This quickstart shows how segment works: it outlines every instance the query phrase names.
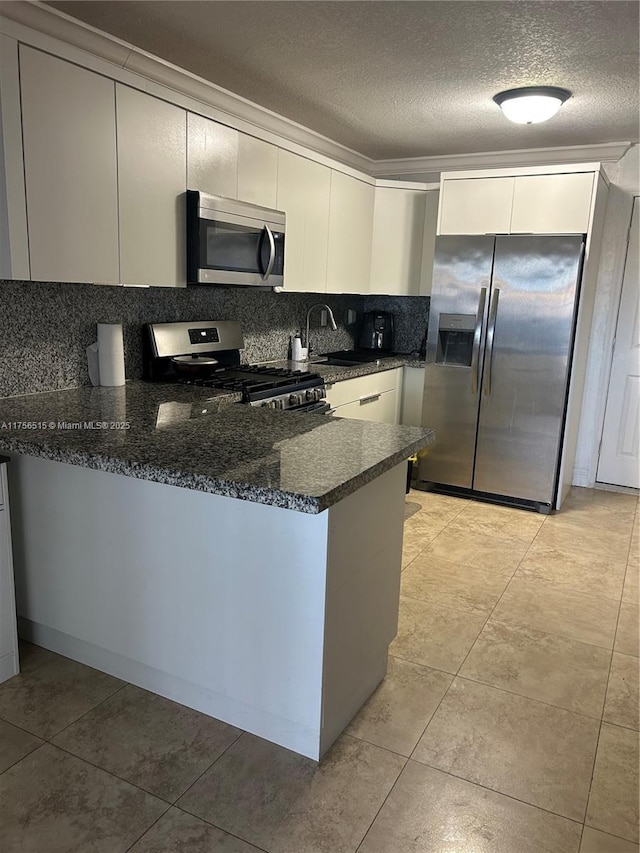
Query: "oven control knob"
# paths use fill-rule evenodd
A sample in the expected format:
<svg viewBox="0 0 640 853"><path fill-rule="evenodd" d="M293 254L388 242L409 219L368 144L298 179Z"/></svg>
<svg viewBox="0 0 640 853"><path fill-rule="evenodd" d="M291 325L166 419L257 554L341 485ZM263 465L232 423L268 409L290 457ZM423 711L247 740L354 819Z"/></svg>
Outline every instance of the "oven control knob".
<svg viewBox="0 0 640 853"><path fill-rule="evenodd" d="M289 403L291 406L295 406L300 404L300 397L298 394L294 394L292 393L289 397Z"/></svg>
<svg viewBox="0 0 640 853"><path fill-rule="evenodd" d="M284 400L280 398L275 400L275 408L280 410L284 409Z"/></svg>
<svg viewBox="0 0 640 853"><path fill-rule="evenodd" d="M273 409L275 409L277 406L277 402L275 399L269 401L269 407Z"/></svg>
<svg viewBox="0 0 640 853"><path fill-rule="evenodd" d="M316 401L317 399L317 395L315 389L308 389L305 394L307 402L308 401Z"/></svg>

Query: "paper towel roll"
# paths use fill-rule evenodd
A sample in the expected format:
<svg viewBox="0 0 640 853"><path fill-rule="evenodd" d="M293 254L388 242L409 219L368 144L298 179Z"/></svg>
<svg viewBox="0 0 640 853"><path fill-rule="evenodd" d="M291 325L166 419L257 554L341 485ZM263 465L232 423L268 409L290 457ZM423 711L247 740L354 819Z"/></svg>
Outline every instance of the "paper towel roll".
<svg viewBox="0 0 640 853"><path fill-rule="evenodd" d="M125 375L123 333L122 324L109 324L97 323L98 356L100 380L101 386L121 386L125 384Z"/></svg>

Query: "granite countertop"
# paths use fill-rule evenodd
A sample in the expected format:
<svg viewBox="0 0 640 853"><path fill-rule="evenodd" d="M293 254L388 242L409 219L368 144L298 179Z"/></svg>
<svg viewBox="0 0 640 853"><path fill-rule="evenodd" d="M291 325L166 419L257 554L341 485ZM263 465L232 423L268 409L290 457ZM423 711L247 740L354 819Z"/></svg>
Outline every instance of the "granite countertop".
<svg viewBox="0 0 640 853"><path fill-rule="evenodd" d="M326 383L331 384L337 382L407 366L414 367L424 367L425 363L424 359L411 355L401 355L385 357L373 362L363 363L357 363L347 366L328 364L322 361L323 356L319 355L311 358L310 362L295 362L284 360L268 363L275 367L298 369L303 371L316 373L323 377Z"/></svg>
<svg viewBox="0 0 640 853"><path fill-rule="evenodd" d="M435 440L433 430L327 417L322 415L273 411L236 403L240 395L177 385L152 384L133 380L121 388L83 388L0 399L0 449L177 486L310 513L320 513Z"/></svg>

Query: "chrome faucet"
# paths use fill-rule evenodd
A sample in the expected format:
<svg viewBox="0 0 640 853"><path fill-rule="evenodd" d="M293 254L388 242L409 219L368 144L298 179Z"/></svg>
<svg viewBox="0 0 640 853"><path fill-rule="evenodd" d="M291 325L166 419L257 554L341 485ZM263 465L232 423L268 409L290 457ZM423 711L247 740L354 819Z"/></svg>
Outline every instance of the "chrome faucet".
<svg viewBox="0 0 640 853"><path fill-rule="evenodd" d="M309 334L310 320L310 315L315 308L327 309L330 326L333 331L337 331L337 327L332 310L327 304L321 303L316 303L309 308L306 319L306 326L305 345L307 349L307 358L311 357L310 356Z"/></svg>

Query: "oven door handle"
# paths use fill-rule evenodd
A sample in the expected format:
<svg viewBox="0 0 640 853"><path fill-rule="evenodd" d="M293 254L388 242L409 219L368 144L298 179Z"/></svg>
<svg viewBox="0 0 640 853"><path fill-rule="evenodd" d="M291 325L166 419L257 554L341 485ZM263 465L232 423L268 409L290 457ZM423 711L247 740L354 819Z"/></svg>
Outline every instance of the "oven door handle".
<svg viewBox="0 0 640 853"><path fill-rule="evenodd" d="M270 254L266 268L262 276L263 280L267 280L272 272L276 257L276 252L275 241L271 230L268 225L264 224L263 236L261 242L261 246L264 239L265 233L269 240Z"/></svg>

